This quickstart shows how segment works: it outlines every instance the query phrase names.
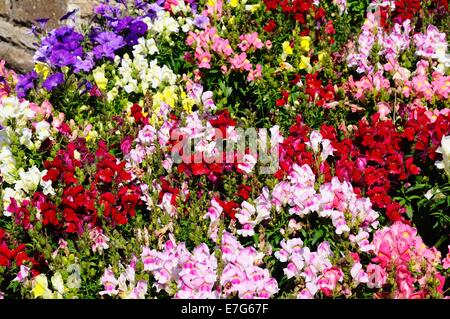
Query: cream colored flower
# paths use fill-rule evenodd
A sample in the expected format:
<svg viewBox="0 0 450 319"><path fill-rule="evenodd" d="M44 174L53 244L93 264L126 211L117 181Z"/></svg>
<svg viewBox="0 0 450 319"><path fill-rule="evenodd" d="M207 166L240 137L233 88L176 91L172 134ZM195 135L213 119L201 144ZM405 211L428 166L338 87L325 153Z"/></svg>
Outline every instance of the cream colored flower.
<svg viewBox="0 0 450 319"><path fill-rule="evenodd" d="M31 292L34 298L38 298L51 299L53 298L53 294L51 290L48 287L48 281L45 275L44 274L40 274L33 279L32 283L32 287L33 287Z"/></svg>
<svg viewBox="0 0 450 319"><path fill-rule="evenodd" d="M443 136L441 141L441 145L437 150L436 152L442 154L443 159L441 160L443 161L438 161L434 164L440 169L444 169L444 170L449 177L450 177L450 135L448 136Z"/></svg>
<svg viewBox="0 0 450 319"><path fill-rule="evenodd" d="M107 87L108 80L105 76L105 71L104 66L100 67L97 67L93 72L94 79L96 84L100 90L105 91Z"/></svg>

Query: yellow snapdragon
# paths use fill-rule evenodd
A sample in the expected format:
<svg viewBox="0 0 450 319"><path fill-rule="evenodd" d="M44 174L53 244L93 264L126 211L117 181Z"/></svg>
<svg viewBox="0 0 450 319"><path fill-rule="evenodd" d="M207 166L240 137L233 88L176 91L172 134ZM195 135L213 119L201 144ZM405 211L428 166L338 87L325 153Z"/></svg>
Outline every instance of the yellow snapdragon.
<svg viewBox="0 0 450 319"><path fill-rule="evenodd" d="M195 101L188 96L187 95L185 91L181 91L181 102L183 110L184 110L188 113L190 113L192 112L192 108L195 103Z"/></svg>
<svg viewBox="0 0 450 319"><path fill-rule="evenodd" d="M100 66L102 67L97 67L97 68L93 70L93 76L96 84L100 90L105 91L107 87L108 81L108 80L105 76L105 65Z"/></svg>
<svg viewBox="0 0 450 319"><path fill-rule="evenodd" d="M245 10L250 12L253 13L258 10L261 6L260 4L255 4L253 5L247 5L245 6Z"/></svg>
<svg viewBox="0 0 450 319"><path fill-rule="evenodd" d="M42 74L44 80L45 79L48 77L48 76L51 70L51 68L46 64L41 62L37 62L35 65L34 69L36 73L41 74Z"/></svg>
<svg viewBox="0 0 450 319"><path fill-rule="evenodd" d="M318 54L318 60L321 65L323 65L326 60L326 59L328 55L326 51L320 51Z"/></svg>
<svg viewBox="0 0 450 319"><path fill-rule="evenodd" d="M290 45L289 41L286 41L282 43L283 53L286 55L291 55L293 54L293 50Z"/></svg>
<svg viewBox="0 0 450 319"><path fill-rule="evenodd" d="M86 141L89 142L90 140L94 141L98 138L98 134L95 130L91 130L91 132L90 130L86 137Z"/></svg>
<svg viewBox="0 0 450 319"><path fill-rule="evenodd" d="M45 275L43 274L39 274L41 275L36 276L33 281L32 284L33 290L32 288L31 292L34 298L39 298L50 299L54 296L53 295L52 291L48 288L48 281Z"/></svg>
<svg viewBox="0 0 450 319"><path fill-rule="evenodd" d="M310 50L311 38L308 36L304 36L300 37L300 47L302 51L308 52Z"/></svg>
<svg viewBox="0 0 450 319"><path fill-rule="evenodd" d="M299 65L299 69L301 70L305 69L309 72L310 69L312 68L310 64L310 58L302 55L300 58L301 59Z"/></svg>
<svg viewBox="0 0 450 319"><path fill-rule="evenodd" d="M230 1L229 5L233 8L237 7L239 4L239 0L230 0Z"/></svg>

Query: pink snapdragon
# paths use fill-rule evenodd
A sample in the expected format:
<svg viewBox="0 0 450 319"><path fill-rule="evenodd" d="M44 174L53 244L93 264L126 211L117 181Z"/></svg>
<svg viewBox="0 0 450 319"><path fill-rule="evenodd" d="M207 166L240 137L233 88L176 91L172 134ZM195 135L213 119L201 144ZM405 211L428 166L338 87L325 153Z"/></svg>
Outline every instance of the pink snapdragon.
<svg viewBox="0 0 450 319"><path fill-rule="evenodd" d="M371 64L369 60L370 55L373 45L380 40L380 35L376 40L375 34L381 35L383 30L378 26L376 18L374 14L368 13L365 21L362 27L362 31L358 39L358 52L350 54L347 58L348 66L352 67L355 66L357 67L357 72L370 74L374 68Z"/></svg>
<svg viewBox="0 0 450 319"><path fill-rule="evenodd" d="M258 253L253 247L244 248L232 234L226 232L222 233L222 259L225 265L219 281L222 287L216 287L217 273L217 260L205 244L198 245L191 254L186 248L184 243L177 244L171 234L162 251L158 251L143 247L141 259L144 264L144 270L150 272L156 280L155 285L158 291L162 289L176 298L190 299L195 298L213 298L226 297L236 294L241 298L269 298L278 291L278 286L275 280L271 278L268 270L260 267L263 254Z"/></svg>
<svg viewBox="0 0 450 319"><path fill-rule="evenodd" d="M319 289L325 296L330 297L331 297L338 283L338 282L342 282L344 274L343 274L342 270L336 267L332 267L323 271L322 275L317 281L317 285Z"/></svg>
<svg viewBox="0 0 450 319"><path fill-rule="evenodd" d="M448 252L446 256L443 260L443 268L446 270L450 268L450 244L448 247Z"/></svg>
<svg viewBox="0 0 450 319"><path fill-rule="evenodd" d="M250 71L252 67L251 64L247 58L247 55L244 51L244 53L236 54L229 61L231 65L231 69L242 70Z"/></svg>
<svg viewBox="0 0 450 319"><path fill-rule="evenodd" d="M369 276L369 280L368 287L382 285L374 283L374 274L379 273L382 280L384 276L379 267L383 269L387 274L395 279L396 284L395 288L392 292L394 298L416 298L421 296L425 297L428 293L435 292L442 294L442 285L445 280L439 273L435 267L441 262L441 256L435 247L428 248L417 234L417 230L408 225L399 222L395 222L392 226L383 228L375 232L373 240L375 258L372 261L380 266L378 267L370 266L366 269ZM434 278L438 279L438 285L430 284L434 282ZM424 294L420 291L428 292Z"/></svg>
<svg viewBox="0 0 450 319"><path fill-rule="evenodd" d="M364 271L361 263L359 262L355 262L351 269L350 273L353 279L356 283L356 284L363 283L367 283L369 279L368 274Z"/></svg>
<svg viewBox="0 0 450 319"><path fill-rule="evenodd" d="M216 276L217 262L215 256L210 254L209 249L203 242L201 245L196 247L193 252L189 257L189 260L184 263L181 267L181 271L179 273L178 290L174 297L174 298L187 299L195 299L218 298L218 292L213 290L216 281L217 275Z"/></svg>
<svg viewBox="0 0 450 319"><path fill-rule="evenodd" d="M30 272L30 268L22 264L20 267L19 271L17 275L13 280L13 281L17 281L21 283L25 281L28 277Z"/></svg>
<svg viewBox="0 0 450 319"><path fill-rule="evenodd" d="M303 277L305 282L305 288L301 290L298 296L300 298L313 298L318 291L323 289L326 294L335 289L337 281L341 281L341 270L331 265L330 257L333 255L328 242L325 241L319 244L316 252L311 252L309 247L304 247L300 238L287 240L282 240L281 245L282 249L275 253L275 257L282 262L288 262L287 266L283 269L287 278L298 277Z"/></svg>
<svg viewBox="0 0 450 319"><path fill-rule="evenodd" d="M256 212L256 210L254 206L245 200L241 205L241 208L237 214L236 213L236 218L242 226L241 229L237 229L237 233L242 236L245 237L253 236L255 233L253 228L256 224L254 220Z"/></svg>
<svg viewBox="0 0 450 319"><path fill-rule="evenodd" d="M385 269L379 265L370 263L367 267L366 272L368 276L368 280L367 285L370 288L382 288L383 286L387 281L387 273Z"/></svg>
<svg viewBox="0 0 450 319"><path fill-rule="evenodd" d="M35 111L35 116L41 116L45 118L49 118L52 113L52 105L49 101L45 100L46 101L42 102L41 106L37 105L34 103L30 103L29 107L34 113Z"/></svg>
<svg viewBox="0 0 450 319"><path fill-rule="evenodd" d="M208 52L204 51L200 48L197 48L195 52L195 58L197 59L198 63L198 67L201 68L210 69L211 67L211 63L210 65L211 59L211 54Z"/></svg>
<svg viewBox="0 0 450 319"><path fill-rule="evenodd" d="M203 217L205 220L206 218L210 219L210 222L208 230L208 234L209 238L215 242L217 241L218 237L218 228L223 209L222 207L214 197L211 201L211 206Z"/></svg>
<svg viewBox="0 0 450 319"><path fill-rule="evenodd" d="M397 266L406 262L409 262L412 256L412 252L411 249L422 243L420 237L417 237L417 230L403 223L397 222L388 228L386 227L376 232L373 239L373 243L375 247L374 251L376 256L375 261L384 267L393 266Z"/></svg>
<svg viewBox="0 0 450 319"><path fill-rule="evenodd" d="M170 235L170 240L166 242L163 251L150 250L149 248L143 247L141 258L144 264L144 270L148 271L153 274L156 281L154 285L159 292L162 289L176 298L213 298L217 296L213 289L214 284L216 280L216 274L217 262L215 257L211 255L207 246L203 244L195 248L192 254L186 249L184 242L177 245L172 235ZM172 289L176 286L176 290Z"/></svg>
<svg viewBox="0 0 450 319"><path fill-rule="evenodd" d="M97 252L100 254L102 254L104 250L109 248L109 245L107 243L110 239L105 235L103 234L103 230L96 227L97 228L93 228L89 233L89 236L92 243L91 248L94 253Z"/></svg>
<svg viewBox="0 0 450 319"><path fill-rule="evenodd" d="M238 172L241 171L247 174L250 174L255 166L257 162L257 161L256 157L250 154L245 154L240 161L238 158L238 164L237 166Z"/></svg>
<svg viewBox="0 0 450 319"><path fill-rule="evenodd" d="M234 53L234 51L231 46L228 39L224 39L220 37L218 37L213 43L211 47L215 52L221 56L225 57L229 57L230 56Z"/></svg>
<svg viewBox="0 0 450 319"><path fill-rule="evenodd" d="M117 295L119 291L117 290L118 281L115 277L111 267L110 267L106 269L105 269L104 273L101 278L101 283L103 287L104 290L99 293L101 295L106 295L113 296Z"/></svg>
<svg viewBox="0 0 450 319"><path fill-rule="evenodd" d="M425 33L418 33L414 35L414 43L417 49L416 48L415 54L419 56L426 57L434 57L437 48L441 46L447 48L446 34L440 32L436 27L432 25L428 25L427 29Z"/></svg>
<svg viewBox="0 0 450 319"><path fill-rule="evenodd" d="M256 49L260 49L264 46L263 45L262 41L258 38L258 34L257 32L253 32L253 33L241 35L239 38L241 42L237 46L244 52L251 50L252 48Z"/></svg>
<svg viewBox="0 0 450 319"><path fill-rule="evenodd" d="M247 77L247 81L251 82L262 77L262 68L261 64L257 64L255 68L250 70Z"/></svg>
<svg viewBox="0 0 450 319"><path fill-rule="evenodd" d="M227 232L224 232L222 239L222 260L227 263L220 278L220 283L223 288L224 297L229 297L235 295L242 299L265 298L269 298L278 292L278 285L275 279L271 278L268 270L264 269L259 266L263 255L259 253L252 247L243 248L241 244L237 241L235 237Z"/></svg>
<svg viewBox="0 0 450 319"><path fill-rule="evenodd" d="M377 103L377 111L379 115L380 113L380 120L384 120L383 121L387 119L387 115L391 113L391 108L389 104L385 102L381 102Z"/></svg>

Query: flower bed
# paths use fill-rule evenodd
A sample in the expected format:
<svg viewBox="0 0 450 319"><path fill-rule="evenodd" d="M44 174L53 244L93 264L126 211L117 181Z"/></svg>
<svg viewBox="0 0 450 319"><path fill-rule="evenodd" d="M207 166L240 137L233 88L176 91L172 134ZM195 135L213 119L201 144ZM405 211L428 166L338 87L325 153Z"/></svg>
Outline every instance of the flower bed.
<svg viewBox="0 0 450 319"><path fill-rule="evenodd" d="M447 1L359 1L159 0L153 3L137 0L112 4L107 1L96 7L90 24L73 27L73 12L62 17L63 26L49 31L43 18L31 29L39 39L34 71L19 76L0 62L0 169L1 173L0 248L0 298L446 298L449 289L450 247L450 58L445 28L449 21Z"/></svg>

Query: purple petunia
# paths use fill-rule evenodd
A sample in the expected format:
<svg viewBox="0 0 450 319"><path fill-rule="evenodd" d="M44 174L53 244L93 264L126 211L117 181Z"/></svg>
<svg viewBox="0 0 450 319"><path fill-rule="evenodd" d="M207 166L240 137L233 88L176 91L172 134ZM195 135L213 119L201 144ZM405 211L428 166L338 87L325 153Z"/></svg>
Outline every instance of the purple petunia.
<svg viewBox="0 0 450 319"><path fill-rule="evenodd" d="M205 29L206 27L210 22L208 17L203 15L197 15L194 20L194 24L197 28L201 29Z"/></svg>
<svg viewBox="0 0 450 319"><path fill-rule="evenodd" d="M40 29L44 30L47 24L50 19L48 18L39 18L41 19L36 19L35 22L39 23L39 25Z"/></svg>
<svg viewBox="0 0 450 319"><path fill-rule="evenodd" d="M108 31L104 31L95 36L94 40L99 44L92 51L96 59L99 60L105 57L110 59L114 59L115 51L121 48L126 44L122 36L118 35L113 32Z"/></svg>
<svg viewBox="0 0 450 319"><path fill-rule="evenodd" d="M95 47L94 47L93 51L92 51L96 59L99 60L103 58L114 59L115 54L114 53L115 50L110 46L106 45L99 45Z"/></svg>
<svg viewBox="0 0 450 319"><path fill-rule="evenodd" d="M138 44L138 39L144 35L147 31L148 27L147 24L142 21L136 20L130 24L128 29L125 32L124 38L127 43L127 45L132 46Z"/></svg>
<svg viewBox="0 0 450 319"><path fill-rule="evenodd" d="M79 57L75 63L74 66L74 72L77 73L81 72L82 71L86 72L90 72L93 68L95 64L94 61L92 52L90 52L86 55L85 59L83 59Z"/></svg>
<svg viewBox="0 0 450 319"><path fill-rule="evenodd" d="M73 65L76 61L76 57L69 52L64 50L57 50L52 52L50 56L49 61L52 66L60 67L69 66Z"/></svg>
<svg viewBox="0 0 450 319"><path fill-rule="evenodd" d="M77 8L73 10L68 12L60 18L60 20L61 22L67 20L75 18L76 14L79 10L79 8Z"/></svg>
<svg viewBox="0 0 450 319"><path fill-rule="evenodd" d="M103 45L107 44L113 47L119 48L123 46L124 42L122 36L118 35L117 35L113 32L107 31L106 31L99 33L95 38L95 40L98 44Z"/></svg>
<svg viewBox="0 0 450 319"><path fill-rule="evenodd" d="M84 52L81 44L84 39L83 35L75 31L74 27L63 26L49 32L48 36L43 38L40 47L37 51L34 58L37 61L43 62L48 64L52 67L57 67L72 66L77 62L78 58L83 56Z"/></svg>
<svg viewBox="0 0 450 319"><path fill-rule="evenodd" d="M164 10L161 5L158 5L157 3L153 3L149 5L147 11L147 16L148 16L152 19L156 18L158 12L163 11L165 11Z"/></svg>
<svg viewBox="0 0 450 319"><path fill-rule="evenodd" d="M63 83L64 83L64 77L63 73L59 72L52 75L48 76L48 78L44 81L43 86L46 90L50 92Z"/></svg>
<svg viewBox="0 0 450 319"><path fill-rule="evenodd" d="M22 98L26 96L29 91L35 87L35 81L38 77L38 75L34 70L24 75L19 76L18 82L16 86L16 93L18 97Z"/></svg>

